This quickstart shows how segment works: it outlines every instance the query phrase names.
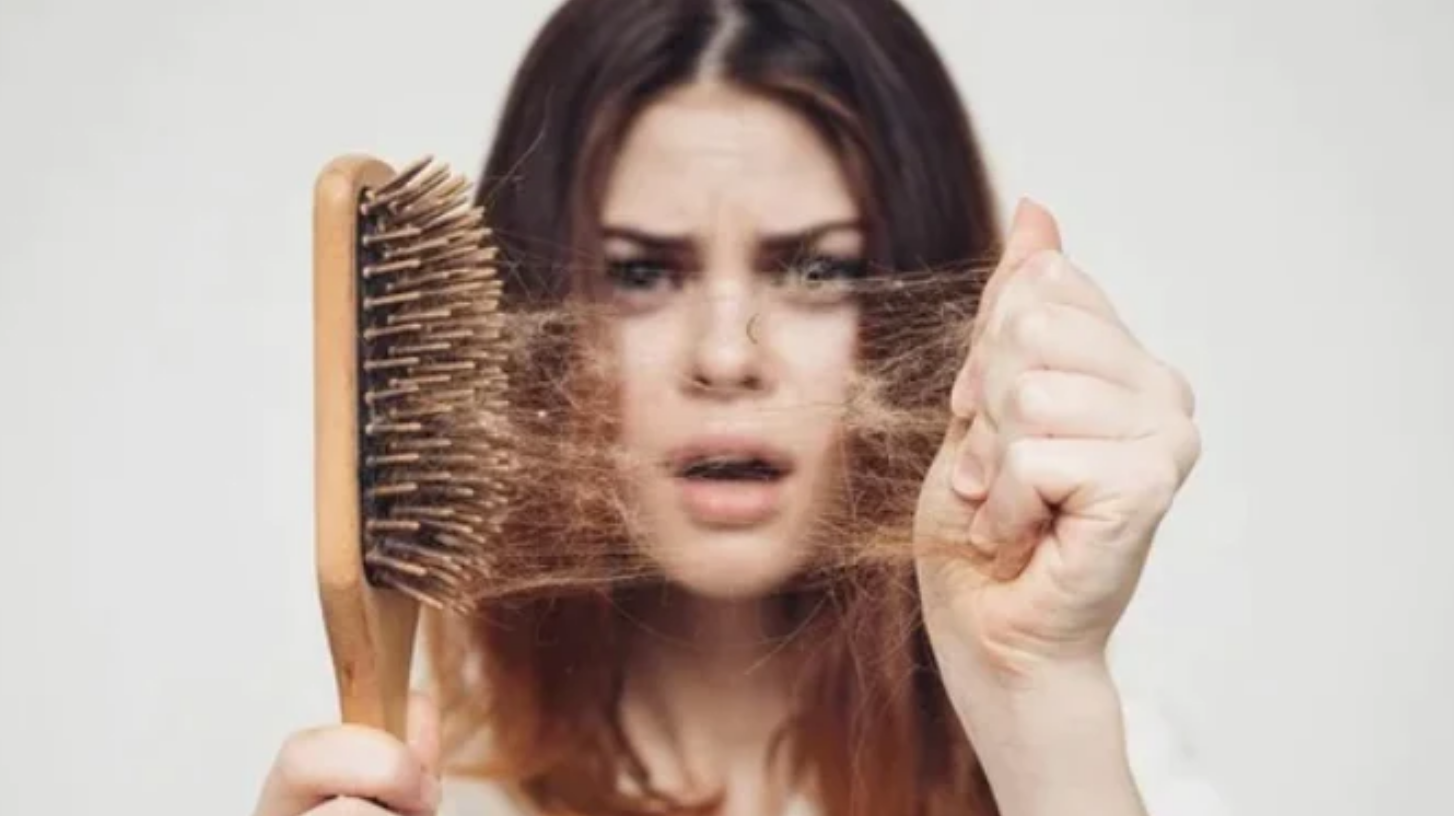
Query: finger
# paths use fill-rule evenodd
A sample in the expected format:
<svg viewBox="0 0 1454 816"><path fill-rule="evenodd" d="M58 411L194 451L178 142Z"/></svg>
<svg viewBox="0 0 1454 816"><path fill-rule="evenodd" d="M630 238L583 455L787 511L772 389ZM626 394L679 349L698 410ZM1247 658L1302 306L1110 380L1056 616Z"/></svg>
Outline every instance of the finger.
<svg viewBox="0 0 1454 816"><path fill-rule="evenodd" d="M969 421L969 430L960 445L953 485L958 494L969 501L984 500L988 485L994 481L1004 446L1017 439L1038 436L1136 439L1151 434L1165 419L1160 405L1125 386L1100 377L1046 367L1038 369L1036 357L1006 352L996 359L1002 366L996 366L988 382L984 396L974 397L986 407Z"/></svg>
<svg viewBox="0 0 1454 816"><path fill-rule="evenodd" d="M1128 334L1099 316L1074 307L1050 302L1025 307L1008 319L997 333L986 338L980 350L986 362L978 379L980 410L995 410L1024 371L1035 369L1059 371L1096 377L1143 394L1153 402L1179 408L1185 403L1182 391L1166 370Z"/></svg>
<svg viewBox="0 0 1454 816"><path fill-rule="evenodd" d="M439 789L437 782L407 745L380 731L356 726L336 726L297 733L285 743L265 784L261 813L270 816L295 816L336 797L350 797L375 801L400 814L430 814L438 807Z"/></svg>
<svg viewBox="0 0 1454 816"><path fill-rule="evenodd" d="M1055 306L1075 308L1099 318L1126 336L1117 339L1117 345L1139 348L1118 316L1108 298L1092 280L1074 267L1058 252L1048 251L1035 254L1026 264L1024 270L1009 283L990 314L985 315L979 340L973 345L951 391L951 410L955 416L970 418L983 398L984 373L987 358L999 352L997 338L1005 334L1006 324L1039 319L1039 309Z"/></svg>
<svg viewBox="0 0 1454 816"><path fill-rule="evenodd" d="M407 743L428 774L436 777L440 774L441 737L438 707L430 696L423 692L416 691L411 694L408 713Z"/></svg>
<svg viewBox="0 0 1454 816"><path fill-rule="evenodd" d="M1037 470L1027 466L1041 463L1024 461L1026 446L1024 442L1008 447L1006 457L983 503L977 511L967 533L972 548L991 559L990 572L996 580L1010 580L1021 572L1054 519L1052 506L1041 494L1036 485Z"/></svg>
<svg viewBox="0 0 1454 816"><path fill-rule="evenodd" d="M995 417L1005 444L1028 438L1085 438L1133 440L1150 436L1164 419L1158 406L1125 387L1100 378L1072 372L1037 369L1024 370L1013 382L992 397L994 403L987 413Z"/></svg>
<svg viewBox="0 0 1454 816"><path fill-rule="evenodd" d="M1009 284L997 308L995 318L987 322L987 334L1001 333L1007 323L1024 317L1022 313L1052 304L1081 311L1121 334L1121 338L1112 338L1118 346L1136 353L1138 364L1134 370L1128 368L1126 383L1155 393L1189 417L1194 415L1196 402L1193 390L1183 374L1145 351L1121 318L1103 289L1059 252L1042 252L1027 261L1022 270ZM983 337L974 350L982 352L993 344ZM977 363L981 380L983 364Z"/></svg>
<svg viewBox="0 0 1454 816"><path fill-rule="evenodd" d="M328 801L306 812L305 816L397 816L393 812L375 803L352 797L340 797Z"/></svg>
<svg viewBox="0 0 1454 816"><path fill-rule="evenodd" d="M1016 576L1051 531L1047 525L1053 520L1057 537L1099 543L1098 551L1111 550L1131 559L1142 557L1144 549L1128 546L1150 542L1148 533L1166 512L1186 473L1173 451L1156 439L1135 443L1087 439L1028 439L1009 444L997 479L971 525L968 536L978 549L995 552L995 574L1004 580ZM1066 553L1064 559L1085 561L1088 553Z"/></svg>
<svg viewBox="0 0 1454 816"><path fill-rule="evenodd" d="M994 307L998 315L1012 314L1018 307L1028 303L1055 303L1079 308L1097 316L1129 333L1107 294L1098 283L1078 267L1060 250L1043 250L1035 253L1024 261L1014 275L1006 280ZM991 331L999 324L993 316L986 322L985 331Z"/></svg>
<svg viewBox="0 0 1454 816"><path fill-rule="evenodd" d="M955 380L950 396L950 409L953 416L962 419L973 419L982 392L985 355L979 352L979 345L974 345L971 349Z"/></svg>
<svg viewBox="0 0 1454 816"><path fill-rule="evenodd" d="M946 501L944 494L937 490L923 490L920 494L914 517L915 542L935 546L959 546L968 543L967 531L972 517L974 503L962 499ZM969 428L968 423L958 419L950 419L939 451L930 467L930 478L941 481L942 487L952 495L956 493L954 486L958 458Z"/></svg>
<svg viewBox="0 0 1454 816"><path fill-rule="evenodd" d="M957 416L970 417L983 400L983 388L987 358L999 354L1000 338L1007 333L1006 327L1019 331L1018 322L1033 322L1049 315L1041 315L1040 311L1067 311L1075 309L1099 320L1124 336L1114 339L1116 345L1139 350L1139 346L1116 312L1108 297L1088 276L1078 270L1060 252L1044 251L1034 255L1006 286L991 312L984 315L978 340L973 346L951 392L951 411Z"/></svg>
<svg viewBox="0 0 1454 816"><path fill-rule="evenodd" d="M990 416L982 412L974 418L959 445L952 483L952 487L962 499L972 502L980 502L984 500L995 477L999 455L999 436Z"/></svg>

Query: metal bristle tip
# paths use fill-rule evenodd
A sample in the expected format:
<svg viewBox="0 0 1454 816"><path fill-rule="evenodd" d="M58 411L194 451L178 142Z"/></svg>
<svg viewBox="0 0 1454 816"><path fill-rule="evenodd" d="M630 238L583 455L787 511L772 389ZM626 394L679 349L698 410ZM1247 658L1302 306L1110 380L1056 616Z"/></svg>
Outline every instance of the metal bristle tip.
<svg viewBox="0 0 1454 816"><path fill-rule="evenodd" d="M489 576L489 535L500 526L507 474L513 466L504 442L489 430L504 426L493 414L505 403L507 381L499 368L500 316L496 311L502 289L482 212L469 201L469 185L427 158L409 165L387 184L365 192L359 207L360 466L365 566L370 582L397 590L436 608L466 608L471 585Z"/></svg>

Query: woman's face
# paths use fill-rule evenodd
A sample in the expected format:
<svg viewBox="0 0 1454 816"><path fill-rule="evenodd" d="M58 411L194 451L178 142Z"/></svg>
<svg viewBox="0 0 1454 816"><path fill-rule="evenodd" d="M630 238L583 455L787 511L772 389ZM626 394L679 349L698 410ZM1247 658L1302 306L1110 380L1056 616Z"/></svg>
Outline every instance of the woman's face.
<svg viewBox="0 0 1454 816"><path fill-rule="evenodd" d="M816 514L835 494L841 475L838 414L846 398L856 347L857 307L838 284L861 273L864 247L857 208L838 161L810 124L785 107L728 87L702 84L676 91L643 112L625 138L610 179L602 215L613 370L620 387L621 432L629 466L626 471L642 545L673 582L702 595L742 598L773 590L800 568L811 551L809 537Z"/></svg>

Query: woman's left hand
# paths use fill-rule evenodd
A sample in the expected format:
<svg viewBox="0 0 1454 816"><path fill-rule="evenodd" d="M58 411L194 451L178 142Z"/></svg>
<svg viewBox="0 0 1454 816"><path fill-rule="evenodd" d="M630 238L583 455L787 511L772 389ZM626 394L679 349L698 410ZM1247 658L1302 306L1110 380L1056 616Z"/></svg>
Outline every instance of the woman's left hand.
<svg viewBox="0 0 1454 816"><path fill-rule="evenodd" d="M1026 201L1017 212L1003 259L984 291L969 354L953 388L951 428L921 492L915 518L918 571L928 635L956 706L970 697L1104 668L1105 644L1133 594L1156 529L1200 453L1199 435L1192 420L1193 397L1184 377L1146 352L1121 322L1101 289L1063 256L1057 226L1048 212Z"/></svg>

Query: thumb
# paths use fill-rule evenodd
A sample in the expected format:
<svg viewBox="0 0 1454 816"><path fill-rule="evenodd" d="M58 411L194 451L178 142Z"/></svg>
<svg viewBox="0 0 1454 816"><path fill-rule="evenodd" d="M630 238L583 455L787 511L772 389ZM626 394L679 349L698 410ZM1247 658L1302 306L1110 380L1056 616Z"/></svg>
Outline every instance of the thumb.
<svg viewBox="0 0 1454 816"><path fill-rule="evenodd" d="M1012 270L1036 253L1045 250L1062 250L1062 242L1057 222L1052 214L1043 206L1029 198L1022 198L1018 204L1006 239L1005 248L998 266L1001 271Z"/></svg>
<svg viewBox="0 0 1454 816"><path fill-rule="evenodd" d="M1045 208L1029 198L1022 198L1014 213L1000 260L980 296L969 338L971 354L989 325L1002 290L1017 268L1038 252L1047 250L1062 251L1062 242L1056 218ZM951 391L951 405L957 414L967 416L974 411L974 401L971 397L970 361L966 360L957 375Z"/></svg>
<svg viewBox="0 0 1454 816"><path fill-rule="evenodd" d="M1057 221L1049 210L1029 198L1022 198L1016 207L1000 259L981 295L971 341L978 341L988 321L986 317L992 314L1001 291L1016 269L1032 256L1041 251L1063 251L1062 241Z"/></svg>
<svg viewBox="0 0 1454 816"><path fill-rule="evenodd" d="M436 776L440 775L441 755L441 731L438 707L431 696L421 691L415 691L410 694L407 727L407 745L430 774Z"/></svg>

